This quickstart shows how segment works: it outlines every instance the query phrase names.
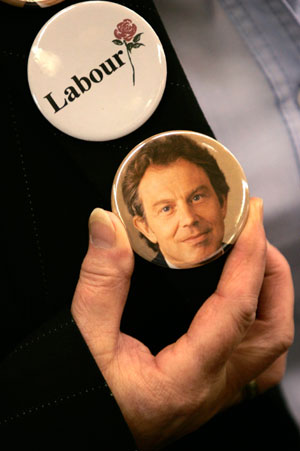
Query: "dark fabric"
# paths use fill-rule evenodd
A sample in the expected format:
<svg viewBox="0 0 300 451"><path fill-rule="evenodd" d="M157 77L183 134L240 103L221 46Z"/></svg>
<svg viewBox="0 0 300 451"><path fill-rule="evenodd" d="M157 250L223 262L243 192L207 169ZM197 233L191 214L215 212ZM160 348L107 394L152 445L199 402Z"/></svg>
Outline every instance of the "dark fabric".
<svg viewBox="0 0 300 451"><path fill-rule="evenodd" d="M120 1L143 16L154 28L163 44L167 56L168 74L167 86L159 107L147 123L126 137L114 141L101 143L82 141L63 134L48 123L37 109L29 91L26 72L29 50L38 31L51 16L72 3L67 1L50 8L21 9L0 3L0 34L1 64L0 77L2 117L1 128L2 207L1 240L2 257L1 262L0 395L0 432L2 449L12 449L16 446L39 450L50 447L71 449L76 445L89 449L109 449L135 450L135 444L119 410L80 335L70 315L70 307L80 268L88 244L87 223L90 212L97 206L110 210L110 193L114 174L128 151L145 138L162 131L177 129L193 130L212 136L212 132L197 103L153 5L149 0ZM143 341L155 353L184 333L197 309L214 290L223 267L225 256L203 267L190 270L175 271L154 265L137 257L130 291L121 326L123 330ZM284 449L297 449L297 432L277 388L247 405L242 405L223 414L170 449L216 448L227 444L232 449L244 449L250 435L258 450L285 443Z"/></svg>
<svg viewBox="0 0 300 451"><path fill-rule="evenodd" d="M169 267L161 251L159 251L156 256L152 259L152 263L167 268ZM232 249L232 245L224 243L222 243L223 248L224 250L222 251L223 253L225 249L226 252L228 252Z"/></svg>
<svg viewBox="0 0 300 451"><path fill-rule="evenodd" d="M162 253L160 252L159 251L157 255L156 255L152 261L152 263L162 266L167 268L168 266L164 257Z"/></svg>

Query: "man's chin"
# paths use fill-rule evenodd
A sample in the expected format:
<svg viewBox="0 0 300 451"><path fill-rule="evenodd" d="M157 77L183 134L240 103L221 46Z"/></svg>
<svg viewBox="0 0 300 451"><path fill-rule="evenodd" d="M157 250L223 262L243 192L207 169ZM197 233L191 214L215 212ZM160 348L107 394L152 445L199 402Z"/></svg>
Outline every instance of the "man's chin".
<svg viewBox="0 0 300 451"><path fill-rule="evenodd" d="M188 255L185 260L184 258L177 262L166 259L171 263L171 265L179 269L185 269L194 268L200 266L210 260L215 258L215 257L218 253L219 248L215 249L216 248L212 249L209 249L205 252L199 253L192 258L191 259L191 255Z"/></svg>

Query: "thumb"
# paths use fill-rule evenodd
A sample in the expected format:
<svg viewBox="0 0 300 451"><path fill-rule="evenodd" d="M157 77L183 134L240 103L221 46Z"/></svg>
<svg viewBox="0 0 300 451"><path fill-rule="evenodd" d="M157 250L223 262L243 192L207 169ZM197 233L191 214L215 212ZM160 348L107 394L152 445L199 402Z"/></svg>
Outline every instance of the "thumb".
<svg viewBox="0 0 300 451"><path fill-rule="evenodd" d="M194 341L200 349L210 349L210 357L209 363L213 369L224 364L231 355L233 351L242 341L255 320L259 294L262 286L265 271L266 255L266 239L263 224L263 205L261 199L251 198L249 216L245 227L229 256L224 267L218 286L215 292L203 305L197 313L189 329L188 334Z"/></svg>
<svg viewBox="0 0 300 451"><path fill-rule="evenodd" d="M89 247L81 268L79 279L72 302L71 310L73 317L93 355L97 360L97 364L100 357L104 355L108 357L112 355L116 347L120 331L120 322L129 289L131 276L134 264L133 253L125 230L121 222L113 213L98 208L92 211L89 221Z"/></svg>

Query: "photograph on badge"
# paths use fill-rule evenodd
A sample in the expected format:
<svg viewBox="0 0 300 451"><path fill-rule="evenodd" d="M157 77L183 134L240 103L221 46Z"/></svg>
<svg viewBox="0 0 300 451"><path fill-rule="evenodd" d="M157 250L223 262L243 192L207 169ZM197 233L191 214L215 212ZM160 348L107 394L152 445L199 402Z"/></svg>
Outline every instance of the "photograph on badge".
<svg viewBox="0 0 300 451"><path fill-rule="evenodd" d="M249 199L248 186L244 172L237 160L222 144L212 138L195 132L181 131L173 131L159 134L147 139L135 147L123 161L115 177L112 192L112 208L125 225L132 247L137 254L149 261L164 267L176 269L185 269L200 266L220 256L234 244L244 225L247 217Z"/></svg>

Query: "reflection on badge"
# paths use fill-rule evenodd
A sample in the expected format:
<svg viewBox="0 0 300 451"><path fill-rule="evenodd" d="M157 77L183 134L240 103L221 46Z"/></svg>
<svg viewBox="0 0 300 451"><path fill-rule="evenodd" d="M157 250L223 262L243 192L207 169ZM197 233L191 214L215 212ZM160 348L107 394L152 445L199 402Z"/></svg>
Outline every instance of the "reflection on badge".
<svg viewBox="0 0 300 451"><path fill-rule="evenodd" d="M249 199L248 184L242 168L234 156L219 142L207 136L195 132L185 131L169 131L153 136L139 144L124 159L115 176L112 192L112 209L120 218L126 227L132 247L136 253L147 260L162 266L177 269L193 268L204 264L224 254L236 241L245 224L248 215Z"/></svg>

